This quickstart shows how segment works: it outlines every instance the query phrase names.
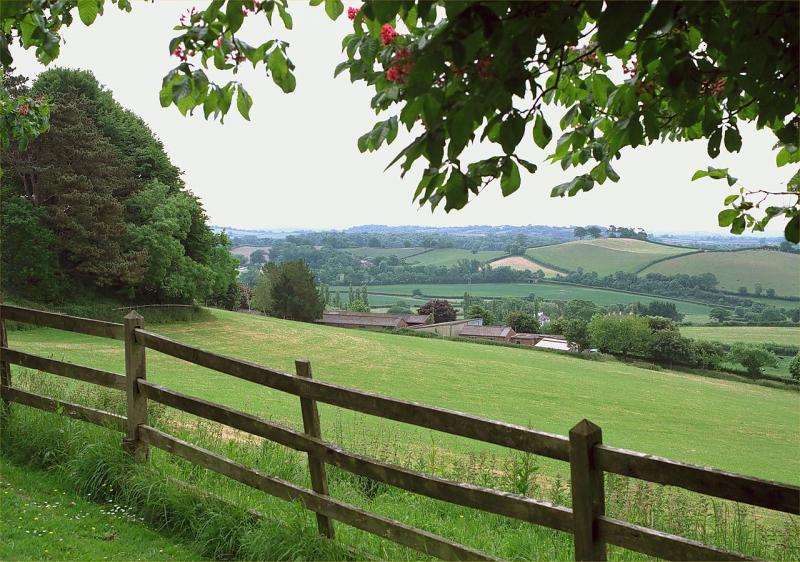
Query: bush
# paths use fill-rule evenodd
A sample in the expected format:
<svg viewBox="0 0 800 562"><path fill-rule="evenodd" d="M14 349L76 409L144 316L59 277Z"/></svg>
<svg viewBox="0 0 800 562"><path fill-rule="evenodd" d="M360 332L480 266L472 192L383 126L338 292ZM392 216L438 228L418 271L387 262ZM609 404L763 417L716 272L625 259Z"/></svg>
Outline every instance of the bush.
<svg viewBox="0 0 800 562"><path fill-rule="evenodd" d="M800 351L795 356L790 363L789 368L789 372L792 378L796 380L800 381Z"/></svg>
<svg viewBox="0 0 800 562"><path fill-rule="evenodd" d="M603 352L622 355L624 357L633 356L646 356L652 335L648 320L641 316L629 315L595 315L588 325L589 338L591 345Z"/></svg>
<svg viewBox="0 0 800 562"><path fill-rule="evenodd" d="M567 319L562 321L562 332L567 341L576 345L580 351L588 348L590 344L589 339L588 326L588 322L579 318L572 319Z"/></svg>
<svg viewBox="0 0 800 562"><path fill-rule="evenodd" d="M690 363L699 367L707 369L718 369L725 359L725 350L724 345L717 342L707 341L702 340L700 341L693 341L690 345Z"/></svg>
<svg viewBox="0 0 800 562"><path fill-rule="evenodd" d="M729 353L731 359L745 367L750 375L755 377L761 375L763 367L767 366L772 367L777 366L778 359L777 356L762 346L758 345L740 343L736 343L731 346Z"/></svg>
<svg viewBox="0 0 800 562"><path fill-rule="evenodd" d="M434 323L446 322L456 320L456 312L455 310L449 301L440 299L431 299L418 310L421 315L433 314L434 319Z"/></svg>

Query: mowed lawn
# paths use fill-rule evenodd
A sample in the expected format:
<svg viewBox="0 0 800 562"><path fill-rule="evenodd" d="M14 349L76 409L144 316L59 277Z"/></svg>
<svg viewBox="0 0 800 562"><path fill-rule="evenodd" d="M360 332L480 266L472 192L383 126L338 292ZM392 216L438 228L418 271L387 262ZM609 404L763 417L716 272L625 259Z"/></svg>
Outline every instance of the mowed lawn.
<svg viewBox="0 0 800 562"><path fill-rule="evenodd" d="M211 321L156 326L153 330L185 343L292 372L294 358L310 358L315 378L348 386L563 434L584 417L602 426L605 442L613 445L772 479L800 483L800 393L667 371L653 371L613 361L598 362L545 352L336 328L216 310ZM187 393L299 426L301 417L298 398L148 351L148 379ZM496 447L343 410L323 404L321 410L323 433L338 440L378 444L394 441L404 447L476 452ZM120 372L123 367L122 343L48 329L9 332L10 346L31 352Z"/></svg>
<svg viewBox="0 0 800 562"><path fill-rule="evenodd" d="M448 249L437 249L417 255L406 258L407 263L415 265L450 266L455 265L461 260L476 260L482 262L488 262L506 255L506 252L500 251L478 251L474 252L470 250L454 248Z"/></svg>
<svg viewBox="0 0 800 562"><path fill-rule="evenodd" d="M715 252L709 251L670 259L653 265L643 270L641 274L660 273L669 275L682 274L695 275L710 272L715 274L721 288L731 291L737 291L742 286L747 287L750 294L754 292L756 284L760 283L764 291L772 287L779 296L800 296L800 255L777 251L759 250L745 250L747 251ZM778 306L789 307L795 303L772 303Z"/></svg>
<svg viewBox="0 0 800 562"><path fill-rule="evenodd" d="M708 313L712 307L706 305L662 297L647 296L627 293L599 288L594 288L555 283L540 282L535 284L525 283L484 283L462 284L408 284L367 286L370 292L404 295L410 295L417 288L426 296L461 298L465 292L477 297L512 297L523 298L531 294L546 300L561 300L584 299L602 306L639 302L648 303L654 300L675 302L678 310L686 316L686 320L696 322L704 322L709 320Z"/></svg>
<svg viewBox="0 0 800 562"><path fill-rule="evenodd" d="M0 560L199 560L204 559L189 547L177 544L140 523L125 507L108 503L99 505L81 497L65 487L57 475L32 468L15 466L0 457Z"/></svg>
<svg viewBox="0 0 800 562"><path fill-rule="evenodd" d="M669 246L633 239L600 238L600 239L574 241L553 245L529 248L526 253L530 258L568 270L574 271L580 267L585 271L596 271L601 277L618 271L635 272L656 260L693 251L693 249Z"/></svg>
<svg viewBox="0 0 800 562"><path fill-rule="evenodd" d="M716 341L727 343L743 342L748 343L774 343L784 345L800 346L800 327L774 327L740 326L733 327L725 326L686 326L680 328L682 334L690 338Z"/></svg>

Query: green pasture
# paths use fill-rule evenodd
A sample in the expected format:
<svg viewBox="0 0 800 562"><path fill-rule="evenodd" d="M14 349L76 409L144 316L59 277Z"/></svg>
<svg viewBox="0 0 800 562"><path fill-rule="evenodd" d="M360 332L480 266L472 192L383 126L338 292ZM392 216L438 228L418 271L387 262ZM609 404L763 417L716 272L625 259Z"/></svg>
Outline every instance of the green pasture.
<svg viewBox="0 0 800 562"><path fill-rule="evenodd" d="M711 306L668 298L631 294L605 289L544 282L534 284L520 283L431 284L412 284L367 286L369 291L410 296L415 289L420 289L425 296L460 298L466 292L475 297L510 297L523 298L532 293L545 300L561 300L582 299L594 302L602 306L640 302L646 303L656 300L675 302L679 311L685 315L685 320L693 322L707 322Z"/></svg>
<svg viewBox="0 0 800 562"><path fill-rule="evenodd" d="M780 296L800 296L800 255L777 251L759 250L734 251L733 252L711 251L673 258L653 265L643 270L641 274L656 273L671 275L684 273L693 275L711 272L718 278L720 288L736 292L742 286L747 287L749 292L753 293L756 283L760 283L764 290L771 288ZM775 301L776 306L791 307L794 303Z"/></svg>
<svg viewBox="0 0 800 562"><path fill-rule="evenodd" d="M730 343L742 342L747 343L773 343L783 345L800 346L800 327L772 327L750 326L688 326L680 328L682 335L692 338Z"/></svg>
<svg viewBox="0 0 800 562"><path fill-rule="evenodd" d="M593 361L555 353L336 328L216 310L210 320L186 324L164 324L154 329L180 342L292 372L294 358L310 358L315 378L355 388L452 409L561 434L585 417L602 426L606 444L777 480L800 483L800 393L662 370L651 370L615 361ZM297 426L300 422L299 399L148 350L148 380L203 398ZM351 440L378 446L390 439L412 450L438 449L440 455L497 450L497 447L322 405L321 412L323 432L347 445ZM122 343L48 329L9 332L10 346L29 352L119 372L124 368Z"/></svg>
<svg viewBox="0 0 800 562"><path fill-rule="evenodd" d="M411 257L405 260L408 264L419 265L448 266L456 265L461 260L476 260L482 262L490 262L507 254L501 251L472 251L464 249L451 248L449 249L438 249Z"/></svg>
<svg viewBox="0 0 800 562"><path fill-rule="evenodd" d="M574 241L554 245L529 248L525 254L531 258L567 270L574 271L580 267L585 271L596 271L601 277L618 271L634 272L656 260L693 251L691 248L680 248L631 239L621 239L601 238L599 239Z"/></svg>

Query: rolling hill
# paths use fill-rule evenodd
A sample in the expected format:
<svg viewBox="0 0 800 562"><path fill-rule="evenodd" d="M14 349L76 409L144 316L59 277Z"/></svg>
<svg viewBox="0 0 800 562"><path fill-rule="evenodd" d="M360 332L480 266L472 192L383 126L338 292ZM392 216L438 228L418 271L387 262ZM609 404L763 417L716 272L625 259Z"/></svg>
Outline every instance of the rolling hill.
<svg viewBox="0 0 800 562"><path fill-rule="evenodd" d="M702 377L666 370L651 370L616 361L591 361L571 356L530 350L344 329L231 312L212 310L210 320L195 323L159 325L156 331L181 342L293 372L295 358L309 357L316 379L564 434L579 420L586 417L603 427L604 443L686 461L793 483L800 483L800 433L800 393L766 387ZM148 379L171 388L299 427L301 417L297 398L147 350ZM442 455L495 450L493 446L355 413L320 404L323 432L347 446L349 441L383 443L390 438L410 451L435 443ZM48 329L9 332L10 345L21 350L118 372L122 371L124 359L119 342ZM59 379L54 391L71 381Z"/></svg>
<svg viewBox="0 0 800 562"><path fill-rule="evenodd" d="M657 273L674 275L679 273L696 274L711 272L715 274L721 288L730 291L737 291L742 286L746 287L751 294L759 282L764 290L771 288L780 296L800 296L800 255L781 252L758 249L739 251L707 251L677 257L654 264L642 270L640 274Z"/></svg>
<svg viewBox="0 0 800 562"><path fill-rule="evenodd" d="M532 259L556 268L568 271L574 271L580 267L585 271L594 271L603 276L619 271L636 272L654 261L668 257L697 251L691 248L668 246L635 239L619 238L600 238L598 239L573 241L560 244L530 248L526 251L526 255Z"/></svg>
<svg viewBox="0 0 800 562"><path fill-rule="evenodd" d="M344 250L356 257L363 258L369 258L395 256L401 259L428 251L430 251L426 248L421 247L399 248L358 247L346 248Z"/></svg>

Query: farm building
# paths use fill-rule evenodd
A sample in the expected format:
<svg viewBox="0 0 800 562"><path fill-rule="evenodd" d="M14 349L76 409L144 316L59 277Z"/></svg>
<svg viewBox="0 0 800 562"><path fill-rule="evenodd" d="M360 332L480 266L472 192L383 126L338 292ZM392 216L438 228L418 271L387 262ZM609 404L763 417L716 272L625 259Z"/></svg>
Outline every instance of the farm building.
<svg viewBox="0 0 800 562"><path fill-rule="evenodd" d="M551 349L565 351L572 351L573 349L565 338L559 336L547 335L536 343L534 347L542 349Z"/></svg>
<svg viewBox="0 0 800 562"><path fill-rule="evenodd" d="M481 326L468 324L464 326L459 335L465 337L483 339L494 341L507 342L511 342L516 333L511 327L505 326Z"/></svg>
<svg viewBox="0 0 800 562"><path fill-rule="evenodd" d="M419 331L430 333L434 333L442 337L454 337L459 336L463 328L468 325L479 325L482 323L482 319L461 319L459 320L436 323L421 324L414 326L409 326L409 328Z"/></svg>
<svg viewBox="0 0 800 562"><path fill-rule="evenodd" d="M433 319L433 314L397 314L381 313L361 312L346 310L332 310L324 313L322 323L327 323L324 318L329 315L332 320L334 316L347 317L376 317L395 319L402 319L406 326L418 326L432 323ZM349 323L344 319L336 320L336 325Z"/></svg>
<svg viewBox="0 0 800 562"><path fill-rule="evenodd" d="M409 315L401 315L403 319L409 327L415 326L428 325L432 324L433 320L433 314L411 314Z"/></svg>
<svg viewBox="0 0 800 562"><path fill-rule="evenodd" d="M546 336L541 334L527 333L517 333L509 340L513 343L516 343L522 345L530 346L534 346L541 340Z"/></svg>
<svg viewBox="0 0 800 562"><path fill-rule="evenodd" d="M392 315L372 313L361 313L350 311L332 311L323 313L323 318L318 322L326 325L350 328L381 329L396 329L408 327L408 325L401 315Z"/></svg>

